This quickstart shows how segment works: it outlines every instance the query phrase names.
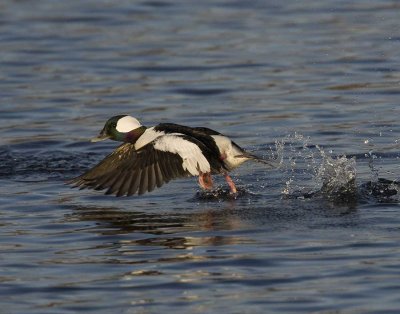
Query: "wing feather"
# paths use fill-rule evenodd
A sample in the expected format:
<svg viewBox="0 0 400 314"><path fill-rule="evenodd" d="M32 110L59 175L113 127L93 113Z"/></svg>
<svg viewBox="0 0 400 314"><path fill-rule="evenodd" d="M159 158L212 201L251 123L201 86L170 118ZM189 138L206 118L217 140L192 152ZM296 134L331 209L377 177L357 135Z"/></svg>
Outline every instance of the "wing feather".
<svg viewBox="0 0 400 314"><path fill-rule="evenodd" d="M215 167L211 169L207 159L202 152L208 149L203 144L193 139L188 140L186 135L172 134L167 134L157 138L153 141L142 147L137 151L132 143L125 143L116 148L115 150L96 165L85 173L67 182L75 187L99 190L106 190L105 194L116 194L117 196L141 194L151 191L174 179L196 175L200 172L200 167L207 168L211 171L215 171ZM217 163L214 159L213 164ZM198 160L200 158L200 165Z"/></svg>
<svg viewBox="0 0 400 314"><path fill-rule="evenodd" d="M131 185L133 180L135 179L134 174L135 173L127 173L127 174L123 183L118 191L117 190L116 196L119 197L127 194Z"/></svg>
<svg viewBox="0 0 400 314"><path fill-rule="evenodd" d="M160 167L158 163L155 163L153 166L155 171L156 181L156 185L158 188L162 186L164 180Z"/></svg>
<svg viewBox="0 0 400 314"><path fill-rule="evenodd" d="M125 181L127 176L130 174L128 173L121 173L121 175L117 177L116 178L113 183L108 189L105 193L106 195L118 193L120 191L121 187Z"/></svg>
<svg viewBox="0 0 400 314"><path fill-rule="evenodd" d="M133 177L134 178L132 181L128 192L127 195L128 196L134 195L137 191L140 183L141 173L141 169L138 169L134 172Z"/></svg>
<svg viewBox="0 0 400 314"><path fill-rule="evenodd" d="M144 167L144 169L142 171L140 182L139 190L138 194L140 195L144 194L147 190L148 182L148 167Z"/></svg>
<svg viewBox="0 0 400 314"><path fill-rule="evenodd" d="M148 179L149 177L148 184L148 192L150 192L154 190L156 186L156 177L155 173L154 164L153 164L148 167Z"/></svg>

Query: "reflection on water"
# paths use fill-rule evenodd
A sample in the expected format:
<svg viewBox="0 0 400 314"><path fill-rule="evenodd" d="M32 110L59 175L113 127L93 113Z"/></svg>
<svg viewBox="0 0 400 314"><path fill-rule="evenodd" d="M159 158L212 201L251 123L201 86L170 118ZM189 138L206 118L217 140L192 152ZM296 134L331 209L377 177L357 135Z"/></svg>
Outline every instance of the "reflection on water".
<svg viewBox="0 0 400 314"><path fill-rule="evenodd" d="M145 239L140 239L130 244L147 245L166 246L170 248L188 248L193 246L206 245L219 245L236 243L230 239L225 240L222 236L208 237L204 239L171 237L168 235L173 235L188 231L205 232L220 230L234 230L245 227L245 223L230 213L232 209L227 208L220 210L204 209L200 212L188 214L172 213L165 213L161 214L140 212L122 211L115 208L101 208L71 207L73 213L66 217L66 221L96 221L96 227L90 229L90 232L95 232L103 235L124 234L140 233L145 234L163 236L162 239L150 237Z"/></svg>
<svg viewBox="0 0 400 314"><path fill-rule="evenodd" d="M361 313L396 313L400 305L398 295L399 259L399 117L398 94L399 68L398 3L388 0L355 2L321 1L222 1L187 2L183 1L41 1L37 2L8 0L0 3L0 41L2 49L0 80L1 99L0 188L0 304L4 313L67 313L88 312L159 313L163 312L318 313L332 312ZM216 178L216 190L211 193L199 192L195 179L177 180L158 190L140 197L124 198L107 197L95 191L72 191L64 182L91 167L116 146L113 142L88 143L110 115L130 113L149 126L164 122L210 127L229 135L240 145L260 156L282 159L281 168L268 170L257 164L245 165L232 174L240 193L234 198L227 191L223 178Z"/></svg>

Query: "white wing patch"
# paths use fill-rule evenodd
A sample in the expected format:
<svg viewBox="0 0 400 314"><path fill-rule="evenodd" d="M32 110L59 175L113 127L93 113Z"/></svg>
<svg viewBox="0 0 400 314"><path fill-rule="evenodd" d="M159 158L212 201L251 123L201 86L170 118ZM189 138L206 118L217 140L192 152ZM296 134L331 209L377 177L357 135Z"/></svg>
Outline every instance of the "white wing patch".
<svg viewBox="0 0 400 314"><path fill-rule="evenodd" d="M135 145L135 149L137 150L144 146L153 141L157 138L166 134L162 131L156 131L155 132L154 127L152 127L145 130L145 131L139 138L136 142Z"/></svg>
<svg viewBox="0 0 400 314"><path fill-rule="evenodd" d="M184 139L179 133L172 133L163 136L159 138L155 141L154 148L161 151L170 152L179 155L183 160L182 167L195 177L201 173L206 173L210 172L210 164L204 156L200 148L195 144L189 141Z"/></svg>
<svg viewBox="0 0 400 314"><path fill-rule="evenodd" d="M125 133L133 130L140 127L141 125L139 121L135 118L131 116L126 116L118 120L116 128L116 131Z"/></svg>

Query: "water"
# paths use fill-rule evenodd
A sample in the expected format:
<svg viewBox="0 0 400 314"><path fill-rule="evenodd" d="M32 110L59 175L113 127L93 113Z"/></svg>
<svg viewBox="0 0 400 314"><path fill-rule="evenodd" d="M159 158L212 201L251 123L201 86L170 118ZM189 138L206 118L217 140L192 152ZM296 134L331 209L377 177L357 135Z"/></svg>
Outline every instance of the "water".
<svg viewBox="0 0 400 314"><path fill-rule="evenodd" d="M400 306L399 290L400 228L398 187L393 180L399 180L399 92L400 38L397 31L400 6L394 1L254 1L250 3L238 1L17 1L5 0L0 5L0 98L1 139L0 144L0 302L3 313L157 313L164 312L201 313L331 313L397 313ZM223 179L217 179L217 193L206 195L200 192L194 179L174 181L158 190L140 197L122 198L107 197L98 192L73 190L64 184L65 180L81 173L100 160L116 146L113 142L89 143L88 139L96 135L108 117L129 112L147 125L165 122L207 126L228 134L242 146L261 156L275 156L280 163L279 169L267 170L260 164L246 164L232 174L241 192L236 199L227 195Z"/></svg>

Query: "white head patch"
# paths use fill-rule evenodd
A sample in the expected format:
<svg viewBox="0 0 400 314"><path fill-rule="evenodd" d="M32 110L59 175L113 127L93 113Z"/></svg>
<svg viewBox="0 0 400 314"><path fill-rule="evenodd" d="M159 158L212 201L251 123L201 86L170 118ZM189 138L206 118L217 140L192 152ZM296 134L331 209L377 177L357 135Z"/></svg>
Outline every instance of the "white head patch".
<svg viewBox="0 0 400 314"><path fill-rule="evenodd" d="M116 128L116 131L125 133L133 130L140 127L141 125L139 121L135 118L131 116L126 116L118 120Z"/></svg>

